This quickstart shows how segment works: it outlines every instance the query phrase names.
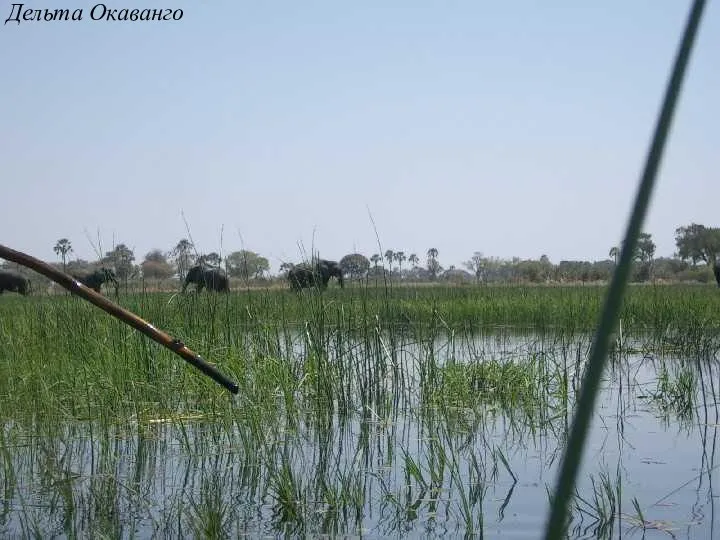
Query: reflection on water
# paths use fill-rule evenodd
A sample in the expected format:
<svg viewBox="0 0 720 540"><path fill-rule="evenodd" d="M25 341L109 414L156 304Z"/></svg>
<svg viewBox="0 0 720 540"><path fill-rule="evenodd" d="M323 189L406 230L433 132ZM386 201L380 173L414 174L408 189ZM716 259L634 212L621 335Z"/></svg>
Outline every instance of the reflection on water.
<svg viewBox="0 0 720 540"><path fill-rule="evenodd" d="M61 537L237 537L241 535L316 534L428 537L465 535L478 537L541 538L554 483L590 338L496 333L475 339L449 337L431 344L414 342L411 336L393 343L378 336L372 346L403 374L399 380L389 368L386 383L399 395L389 401L366 395L353 410L283 410L285 401L280 396L276 410L253 414L252 404L239 399L214 416L158 418L112 425L93 423L60 426L8 424L2 431L0 534L4 537L20 536ZM624 345L632 352L615 353L609 363L572 508L571 538L617 538L631 534L694 539L717 537L715 456L718 439L718 366L716 354L692 359L643 353L643 340ZM463 404L451 395L429 406L429 389L422 387L429 356L439 368L446 364L499 362L540 363L544 388L536 388L537 406L476 396L476 402ZM330 347L348 367L348 377L364 378L362 345L345 341ZM312 354L311 336L298 334L283 353L302 357ZM361 392L363 384L348 387Z"/></svg>

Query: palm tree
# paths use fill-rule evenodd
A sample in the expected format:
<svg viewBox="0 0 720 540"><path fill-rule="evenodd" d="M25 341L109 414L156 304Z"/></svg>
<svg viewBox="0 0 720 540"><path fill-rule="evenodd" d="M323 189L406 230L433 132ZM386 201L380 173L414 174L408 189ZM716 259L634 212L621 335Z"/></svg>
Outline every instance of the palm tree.
<svg viewBox="0 0 720 540"><path fill-rule="evenodd" d="M414 253L408 257L408 261L413 265L413 268L417 267L419 260L418 256Z"/></svg>
<svg viewBox="0 0 720 540"><path fill-rule="evenodd" d="M428 269L431 273L432 279L435 279L440 269L440 266L437 260L438 255L439 251L435 248L431 248L427 250L428 264Z"/></svg>
<svg viewBox="0 0 720 540"><path fill-rule="evenodd" d="M615 263L615 265L617 265L620 252L619 248L617 246L613 246L610 250L609 252L609 256L613 258Z"/></svg>
<svg viewBox="0 0 720 540"><path fill-rule="evenodd" d="M67 271L66 270L66 264L67 254L73 251L71 243L67 238L59 239L54 247L54 252L60 256L62 260L63 268L63 272Z"/></svg>
<svg viewBox="0 0 720 540"><path fill-rule="evenodd" d="M385 258L388 262L389 266L389 271L392 275L392 262L394 257L394 253L393 250L388 249L385 253Z"/></svg>
<svg viewBox="0 0 720 540"><path fill-rule="evenodd" d="M374 264L375 267L377 267L379 262L383 259L382 258L379 254L373 254L370 259Z"/></svg>
<svg viewBox="0 0 720 540"><path fill-rule="evenodd" d="M400 276L402 276L402 264L406 259L406 257L403 251L398 251L393 254L393 258L398 262L398 265Z"/></svg>

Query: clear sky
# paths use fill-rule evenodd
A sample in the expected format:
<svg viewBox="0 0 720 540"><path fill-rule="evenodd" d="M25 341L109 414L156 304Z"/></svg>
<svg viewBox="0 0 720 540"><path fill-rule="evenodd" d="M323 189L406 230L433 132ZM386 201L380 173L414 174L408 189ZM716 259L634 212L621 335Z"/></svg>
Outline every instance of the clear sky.
<svg viewBox="0 0 720 540"><path fill-rule="evenodd" d="M77 257L97 259L89 238L101 238L103 252L122 242L134 249L138 264L153 247L168 250L187 234L183 213L199 252L253 250L269 259L274 273L282 261L297 261L314 246L324 258L338 259L354 250L369 256L386 248L424 256L429 247L438 248L440 264L458 266L475 252L501 257L602 260L622 237L668 75L691 2L675 0L646 0L593 2L372 0L362 2L314 1L175 0L153 4L185 10L179 22L103 22L90 20L91 1L26 3L29 8L84 8L84 21L9 23L0 28L0 243L47 260L57 260L51 248L61 236L71 239ZM708 2L645 229L653 235L659 257L674 253L674 228L694 222L718 227L720 135L720 3ZM147 7L147 2L122 0L108 7ZM9 17L12 2L1 0L2 21Z"/></svg>

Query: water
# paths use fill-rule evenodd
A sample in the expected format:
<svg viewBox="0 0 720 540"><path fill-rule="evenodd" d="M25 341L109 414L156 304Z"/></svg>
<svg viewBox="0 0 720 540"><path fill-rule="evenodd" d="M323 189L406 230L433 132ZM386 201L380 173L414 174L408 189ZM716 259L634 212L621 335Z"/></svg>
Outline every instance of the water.
<svg viewBox="0 0 720 540"><path fill-rule="evenodd" d="M394 403L369 401L345 414L306 410L285 413L281 398L276 409L252 417L241 397L214 421L202 410L194 417L125 421L115 425L84 423L60 426L5 425L1 442L3 465L0 469L0 536L151 538L329 535L377 538L431 538L436 537L541 538L548 511L548 491L553 489L571 417L570 406L560 398L556 388L537 389L544 400L535 407L505 405L490 399L474 407L422 408L422 363L431 354L439 366L451 362L523 361L540 357L555 369L567 369L570 395L579 382L580 369L589 349L589 337L496 333L468 340L449 337L421 346L410 338L379 347L405 372L403 398ZM571 538L643 537L649 538L708 539L718 536L720 523L715 511L718 494L715 456L718 443L718 365L716 355L699 359L631 353L615 356L610 363L588 441L570 527ZM352 363L360 357L356 344L343 343L340 348ZM296 357L308 353L297 338L289 348ZM632 502L637 500L644 522Z"/></svg>

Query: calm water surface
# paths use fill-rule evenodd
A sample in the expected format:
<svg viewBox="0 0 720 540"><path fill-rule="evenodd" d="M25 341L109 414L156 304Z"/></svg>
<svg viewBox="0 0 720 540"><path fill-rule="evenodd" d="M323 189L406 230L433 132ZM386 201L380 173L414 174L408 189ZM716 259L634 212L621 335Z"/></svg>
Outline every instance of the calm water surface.
<svg viewBox="0 0 720 540"><path fill-rule="evenodd" d="M278 429L276 418L251 425L243 421L209 421L200 410L198 416L108 426L86 423L50 428L8 425L3 430L0 507L0 537L42 537L175 538L315 536L386 538L470 537L540 539L548 510L548 491L553 489L572 412L552 396L534 412L487 402L484 406L422 412L418 407L422 349L409 341L392 346L394 359L407 374L406 398L385 406L371 404L327 419L310 411L288 416ZM571 538L654 538L703 539L720 538L716 460L718 441L718 369L716 356L699 359L634 353L617 356L608 368L580 475L570 530ZM447 340L433 344L437 363L492 360L517 361L546 354L554 367L566 365L572 384L577 362L584 362L590 342L587 338L571 343L548 336L494 335L460 343ZM249 405L237 397L231 406L238 415ZM293 345L294 354L303 355L303 345Z"/></svg>

